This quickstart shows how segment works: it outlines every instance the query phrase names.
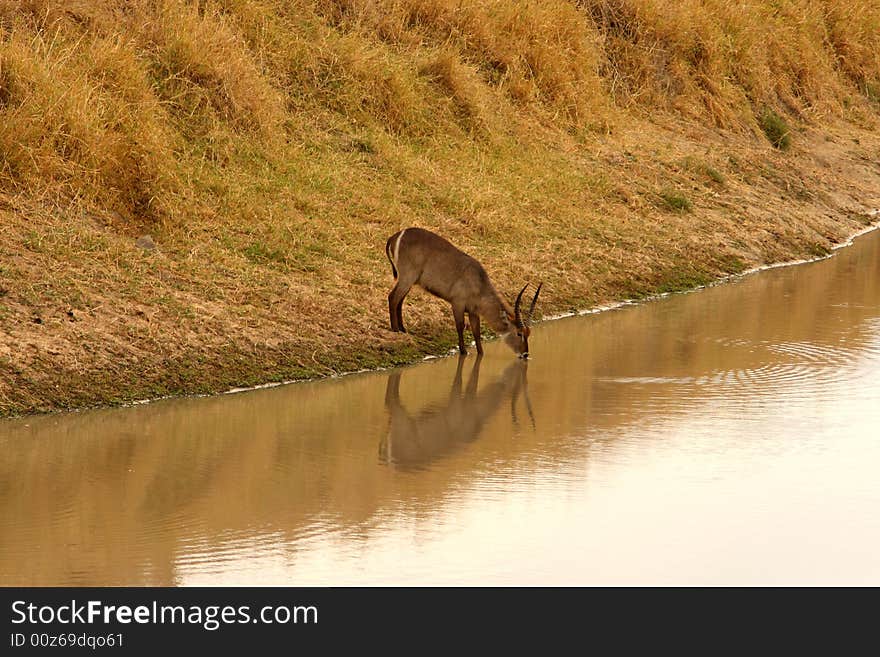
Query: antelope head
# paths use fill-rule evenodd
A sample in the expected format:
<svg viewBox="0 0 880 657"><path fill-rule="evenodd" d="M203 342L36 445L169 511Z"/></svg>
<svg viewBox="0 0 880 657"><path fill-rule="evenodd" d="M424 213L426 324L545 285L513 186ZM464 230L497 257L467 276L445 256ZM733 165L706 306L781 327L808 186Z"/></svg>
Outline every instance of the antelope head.
<svg viewBox="0 0 880 657"><path fill-rule="evenodd" d="M528 358L529 354L528 340L534 312L538 297L542 286L542 282L538 287L532 300L528 310L524 315L521 306L523 295L529 284L527 283L518 294L514 306L514 316L509 318L513 328L504 341L522 358Z"/></svg>

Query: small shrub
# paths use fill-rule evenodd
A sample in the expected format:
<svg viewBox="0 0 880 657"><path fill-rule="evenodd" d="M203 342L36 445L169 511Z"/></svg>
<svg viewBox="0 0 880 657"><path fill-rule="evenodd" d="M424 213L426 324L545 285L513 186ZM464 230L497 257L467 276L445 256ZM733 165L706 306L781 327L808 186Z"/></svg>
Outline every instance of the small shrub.
<svg viewBox="0 0 880 657"><path fill-rule="evenodd" d="M760 118L759 121L761 127L768 139L774 147L780 150L788 150L791 144L790 135L790 128L784 119L771 109L766 109Z"/></svg>

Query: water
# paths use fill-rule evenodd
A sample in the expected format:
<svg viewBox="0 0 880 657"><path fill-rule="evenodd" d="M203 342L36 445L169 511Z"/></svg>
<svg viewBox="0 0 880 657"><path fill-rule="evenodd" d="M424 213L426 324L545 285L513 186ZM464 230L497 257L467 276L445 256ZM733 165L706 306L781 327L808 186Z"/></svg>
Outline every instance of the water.
<svg viewBox="0 0 880 657"><path fill-rule="evenodd" d="M822 262L761 272L722 286L589 316L537 325L530 343L533 358L526 366L499 343L490 344L482 361L454 357L404 369L223 396L0 422L0 585L399 584L880 584L880 232Z"/></svg>

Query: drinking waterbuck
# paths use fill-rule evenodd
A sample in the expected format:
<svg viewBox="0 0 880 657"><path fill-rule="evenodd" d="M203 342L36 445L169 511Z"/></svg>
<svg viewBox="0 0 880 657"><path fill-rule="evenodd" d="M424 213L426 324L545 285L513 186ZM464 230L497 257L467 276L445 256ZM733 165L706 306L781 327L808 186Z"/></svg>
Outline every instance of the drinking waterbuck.
<svg viewBox="0 0 880 657"><path fill-rule="evenodd" d="M528 340L535 306L541 289L539 284L527 313L523 313L521 307L522 298L528 284L517 295L513 309L500 295L492 284L484 268L477 260L461 251L445 239L425 229L410 227L395 233L386 241L386 254L391 264L396 283L388 296L391 331L405 332L402 316L403 301L413 285L418 284L430 293L451 303L457 332L460 354L467 354L464 342L465 312L468 317L478 353L483 354L480 331L481 317L497 333L506 335L505 341L520 357L527 358L529 354Z"/></svg>

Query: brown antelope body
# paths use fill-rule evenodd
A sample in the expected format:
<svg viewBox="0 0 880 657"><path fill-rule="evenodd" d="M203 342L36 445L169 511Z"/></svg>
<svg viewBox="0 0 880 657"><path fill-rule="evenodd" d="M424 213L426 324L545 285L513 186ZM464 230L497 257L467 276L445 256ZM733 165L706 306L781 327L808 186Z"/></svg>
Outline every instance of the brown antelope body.
<svg viewBox="0 0 880 657"><path fill-rule="evenodd" d="M539 284L527 314L521 311L521 301L528 284L519 292L512 309L493 286L484 268L477 260L461 251L443 238L425 229L410 227L395 233L386 241L386 254L391 264L396 283L388 295L391 331L405 332L402 315L403 301L413 285L417 284L432 294L451 303L457 332L460 354L467 354L464 341L465 314L467 314L478 353L483 354L480 331L481 317L497 334L507 334L505 341L519 356L528 358L528 340L533 313L541 287Z"/></svg>

